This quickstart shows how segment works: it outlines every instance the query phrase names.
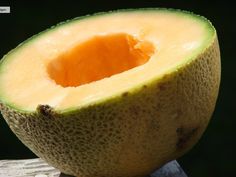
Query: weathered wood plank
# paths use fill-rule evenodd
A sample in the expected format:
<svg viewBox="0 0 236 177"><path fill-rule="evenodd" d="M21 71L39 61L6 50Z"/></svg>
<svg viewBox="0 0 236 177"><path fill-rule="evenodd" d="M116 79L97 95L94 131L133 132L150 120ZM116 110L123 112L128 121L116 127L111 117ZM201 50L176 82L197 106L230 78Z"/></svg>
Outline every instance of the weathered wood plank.
<svg viewBox="0 0 236 177"><path fill-rule="evenodd" d="M1 160L0 163L0 177L72 177L61 173L56 169L50 166L45 162L38 158L37 159L17 160ZM183 170L182 169L177 162L178 161L171 161L158 170L149 176L152 177L187 177Z"/></svg>

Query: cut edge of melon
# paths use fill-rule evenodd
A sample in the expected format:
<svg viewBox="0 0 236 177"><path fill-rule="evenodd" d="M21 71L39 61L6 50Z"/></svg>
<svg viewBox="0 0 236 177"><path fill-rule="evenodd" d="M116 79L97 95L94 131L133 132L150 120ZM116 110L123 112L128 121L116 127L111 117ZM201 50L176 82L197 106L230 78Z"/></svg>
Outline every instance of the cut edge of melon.
<svg viewBox="0 0 236 177"><path fill-rule="evenodd" d="M195 14L191 12L176 9L158 8L143 8L139 9L124 9L113 11L105 12L101 12L90 15L75 18L71 20L68 20L52 27L33 36L28 39L20 44L14 49L9 52L4 56L0 62L0 77L4 69L7 65L11 58L14 58L14 55L17 55L17 52L26 47L32 42L40 38L43 34L52 32L56 29L65 25L71 24L75 23L80 20L85 20L89 18L95 18L98 16L104 16L115 13L123 13L136 12L138 13L143 12L145 13L159 11L170 13L173 13L193 19L199 22L203 25L208 29L206 35L205 41L203 43L192 55L192 56L184 59L174 67L159 75L157 75L153 78L146 81L138 84L139 85L134 85L128 90L129 94L136 94L142 89L144 85L150 86L154 83L156 84L161 81L164 76L170 76L187 65L194 61L200 55L207 51L209 47L211 47L217 38L216 31L211 22L204 17ZM100 97L99 99L83 104L73 107L68 108L61 110L55 110L58 112L65 114L69 114L79 110L85 109L93 105L103 104L107 102L112 103L110 102L115 102L120 99L122 99L122 93L127 91L122 91L111 96L105 97ZM4 104L11 108L20 112L33 113L36 111L34 110L27 110L18 105L15 105L15 103L11 102L6 98L0 89L0 104Z"/></svg>

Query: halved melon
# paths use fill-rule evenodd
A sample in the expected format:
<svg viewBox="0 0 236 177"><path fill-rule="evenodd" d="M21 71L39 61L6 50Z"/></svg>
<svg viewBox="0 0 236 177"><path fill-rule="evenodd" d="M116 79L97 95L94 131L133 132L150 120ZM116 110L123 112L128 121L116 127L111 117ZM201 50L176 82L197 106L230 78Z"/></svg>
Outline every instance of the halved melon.
<svg viewBox="0 0 236 177"><path fill-rule="evenodd" d="M75 19L58 25L38 35L31 38L4 56L0 66L0 108L3 115L10 127L23 143L27 145L34 153L65 173L77 176L112 176L117 177L140 176L148 174L165 163L182 155L195 144L205 130L214 108L218 92L220 80L220 57L216 31L209 21L202 17L186 12L163 9L140 9L102 13Z"/></svg>

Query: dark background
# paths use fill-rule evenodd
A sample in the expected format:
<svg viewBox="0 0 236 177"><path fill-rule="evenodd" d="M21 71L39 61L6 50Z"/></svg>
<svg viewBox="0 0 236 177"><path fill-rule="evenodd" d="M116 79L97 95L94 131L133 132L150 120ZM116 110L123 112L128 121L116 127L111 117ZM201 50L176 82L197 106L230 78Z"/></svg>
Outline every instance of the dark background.
<svg viewBox="0 0 236 177"><path fill-rule="evenodd" d="M234 91L236 91L236 71L235 73L236 59L235 53L236 49L235 44L236 21L235 19L236 15L233 3L225 1L187 1L149 1L145 0L141 1L128 1L124 2L114 1L83 1L83 2L67 0L63 2L55 1L45 2L47 1L20 1L0 2L0 6L6 5L11 7L11 14L0 14L0 58L10 50L29 37L45 29L62 21L83 15L90 14L96 12L112 10L123 8L152 7L161 7L176 8L190 11L207 17L213 24L217 30L218 34L221 51L222 65L222 78L219 96L214 114L207 130L197 145L187 154L178 160L181 165L189 177L230 177L236 176L236 151L236 127L236 117L234 111L236 106L234 101L235 97ZM15 136L10 130L1 116L0 119L0 159L22 159L35 157Z"/></svg>

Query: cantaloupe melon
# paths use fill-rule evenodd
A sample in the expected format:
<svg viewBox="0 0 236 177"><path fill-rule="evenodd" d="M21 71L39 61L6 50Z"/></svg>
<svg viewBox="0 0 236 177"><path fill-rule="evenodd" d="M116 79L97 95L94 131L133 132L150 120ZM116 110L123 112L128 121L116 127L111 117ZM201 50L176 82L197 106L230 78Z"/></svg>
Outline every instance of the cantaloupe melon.
<svg viewBox="0 0 236 177"><path fill-rule="evenodd" d="M220 82L220 55L216 31L210 22L203 17L184 11L165 9L140 9L136 10L124 10L97 14L67 21L49 29L27 40L2 58L0 68L0 109L4 118L17 137L37 155L66 174L82 177L124 177L145 176L165 163L182 155L194 145L205 130L215 106Z"/></svg>

